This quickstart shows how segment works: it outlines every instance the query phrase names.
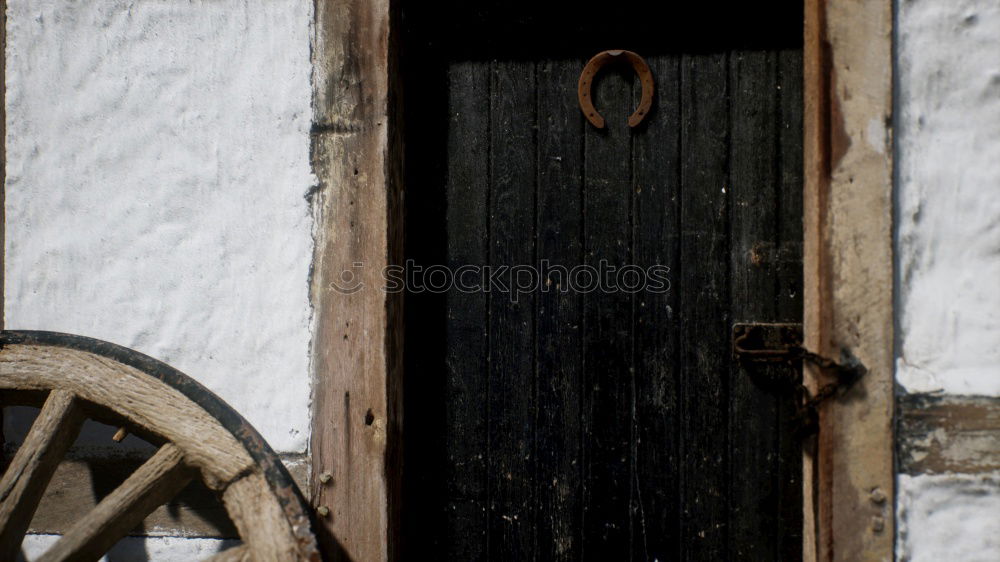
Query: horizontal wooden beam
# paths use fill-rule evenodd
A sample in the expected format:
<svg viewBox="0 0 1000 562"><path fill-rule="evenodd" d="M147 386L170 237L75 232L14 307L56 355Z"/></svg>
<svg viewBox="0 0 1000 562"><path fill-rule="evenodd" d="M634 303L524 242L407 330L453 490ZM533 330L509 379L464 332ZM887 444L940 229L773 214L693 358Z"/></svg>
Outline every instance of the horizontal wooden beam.
<svg viewBox="0 0 1000 562"><path fill-rule="evenodd" d="M912 394L900 396L897 401L897 424L898 464L900 472L912 475L931 473L982 473L1000 470L1000 397Z"/></svg>

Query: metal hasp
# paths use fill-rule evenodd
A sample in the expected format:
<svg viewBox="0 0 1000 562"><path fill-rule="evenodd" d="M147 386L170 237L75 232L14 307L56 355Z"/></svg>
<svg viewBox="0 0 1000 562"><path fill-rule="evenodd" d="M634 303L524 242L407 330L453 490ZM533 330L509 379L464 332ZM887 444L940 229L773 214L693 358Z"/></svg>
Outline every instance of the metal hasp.
<svg viewBox="0 0 1000 562"><path fill-rule="evenodd" d="M804 361L812 363L825 372L834 376L834 380L820 387L814 396L803 383L801 369L785 370L779 379L768 377L770 383L781 382L797 394L797 409L798 433L803 437L816 433L818 426L818 408L825 401L833 397L847 392L867 371L866 367L845 351L843 362L839 363L831 359L821 356L802 347L803 335L801 323L736 323L732 329L732 350L734 357L750 371L751 376L760 374L753 366L779 363L783 362L793 366L798 362Z"/></svg>
<svg viewBox="0 0 1000 562"><path fill-rule="evenodd" d="M642 96L639 106L627 120L630 127L637 127L648 114L652 104L654 89L654 82L650 68L643 58L635 52L624 50L606 50L592 57L585 66L579 80L578 87L578 97L581 110L589 122L597 128L602 129L606 126L605 120L596 109L593 104L592 86L596 75L604 67L612 62L623 61L629 62L639 77L642 84Z"/></svg>
<svg viewBox="0 0 1000 562"><path fill-rule="evenodd" d="M768 362L787 361L793 350L800 347L803 341L803 332L801 324L793 323L738 323L733 326L732 333L732 343L734 356L742 362Z"/></svg>

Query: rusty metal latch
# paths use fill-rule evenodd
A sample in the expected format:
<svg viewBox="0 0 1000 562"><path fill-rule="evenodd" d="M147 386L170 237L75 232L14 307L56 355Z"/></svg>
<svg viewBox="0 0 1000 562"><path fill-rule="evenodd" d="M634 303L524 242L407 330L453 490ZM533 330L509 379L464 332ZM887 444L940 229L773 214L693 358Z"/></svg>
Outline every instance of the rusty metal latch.
<svg viewBox="0 0 1000 562"><path fill-rule="evenodd" d="M608 50L597 54L589 60L583 70L578 83L578 98L580 107L584 115L591 124L599 129L605 128L605 120L596 109L593 104L592 86L594 78L603 67L615 61L628 61L639 76L642 86L642 96L639 106L627 120L630 127L637 127L648 114L652 105L654 89L654 83L651 70L643 58L635 52L624 50Z"/></svg>
<svg viewBox="0 0 1000 562"><path fill-rule="evenodd" d="M825 372L834 375L835 380L823 385L814 396L803 383L801 369L790 369L781 382L791 387L796 396L798 432L803 437L816 433L818 426L818 409L821 404L833 397L845 393L862 377L867 373L867 369L862 363L845 351L841 363L810 351L803 347L802 325L793 323L736 323L732 329L732 347L734 356L750 371L751 376L755 375L754 365L783 362L792 365L805 361L813 364Z"/></svg>

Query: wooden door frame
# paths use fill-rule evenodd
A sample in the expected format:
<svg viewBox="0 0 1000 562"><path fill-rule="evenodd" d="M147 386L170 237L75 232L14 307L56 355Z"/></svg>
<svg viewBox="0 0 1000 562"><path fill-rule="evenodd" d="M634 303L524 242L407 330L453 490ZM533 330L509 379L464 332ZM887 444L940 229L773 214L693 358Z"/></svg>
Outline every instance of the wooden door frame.
<svg viewBox="0 0 1000 562"><path fill-rule="evenodd" d="M851 392L821 410L819 441L804 456L804 560L889 560L894 556L894 452L893 187L893 0L805 0L804 89L804 318L806 346L834 359L847 350L868 367L868 373ZM809 370L806 382L816 389L818 373Z"/></svg>
<svg viewBox="0 0 1000 562"><path fill-rule="evenodd" d="M391 0L315 0L312 48L313 68L312 166L319 185L312 195L316 214L315 245L310 294L315 313L312 352L313 385L310 490L318 521L317 537L328 558L362 561L394 560L398 558L401 474L402 384L402 296L381 291L383 267L402 262L402 126L397 65L398 2ZM364 288L347 294L333 288L350 271Z"/></svg>
<svg viewBox="0 0 1000 562"><path fill-rule="evenodd" d="M891 0L805 0L804 91L804 320L807 346L834 357L849 349L870 371L848 395L823 409L819 443L804 455L804 560L884 560L892 557L894 538L893 402L892 67L893 4ZM360 276L368 288L377 287L382 266L400 262L402 255L402 117L399 108L401 80L397 71L397 0L316 0L313 48L314 76L313 166L319 182L317 239L312 288L317 323L313 346L314 390L311 487L314 507L328 506L329 515L319 518L328 540L335 539L354 560L390 560L398 557L401 474L402 394L401 350L402 304L399 296L368 290L345 296L330 289L334 276L364 263ZM815 388L819 374L808 371L806 380Z"/></svg>
<svg viewBox="0 0 1000 562"><path fill-rule="evenodd" d="M836 358L845 349L867 365L869 372L849 394L822 409L820 439L804 456L804 560L891 560L894 541L893 392L893 150L892 131L893 5L891 0L804 0L804 319L807 347ZM401 80L396 70L398 0L315 0L313 167L321 185L312 293L317 320L313 346L314 394L312 447L314 506L328 506L330 515L320 519L327 539L335 539L354 560L398 559L403 417L401 357L402 303L398 296L369 290L350 295L336 294L328 283L358 262L367 287L377 287L379 269L402 258L402 116L398 110ZM808 384L816 388L819 373L806 374Z"/></svg>

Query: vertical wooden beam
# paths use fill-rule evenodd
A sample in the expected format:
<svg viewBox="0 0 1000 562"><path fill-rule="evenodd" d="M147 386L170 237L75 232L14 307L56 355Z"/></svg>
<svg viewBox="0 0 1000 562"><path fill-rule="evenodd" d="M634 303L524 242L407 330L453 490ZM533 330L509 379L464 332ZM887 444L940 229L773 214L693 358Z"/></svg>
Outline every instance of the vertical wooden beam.
<svg viewBox="0 0 1000 562"><path fill-rule="evenodd" d="M805 457L805 560L885 560L893 558L894 504L882 498L893 496L893 264L892 241L892 0L806 1L805 60L805 146L804 241L806 346L835 358L848 351L868 367L868 374L846 395L822 408L818 446ZM814 388L825 381L822 374L812 372L806 377Z"/></svg>
<svg viewBox="0 0 1000 562"><path fill-rule="evenodd" d="M829 87L827 80L828 45L825 41L825 0L805 0L804 18L803 75L803 256L804 281L803 290L803 322L805 329L805 344L814 347L825 338L824 328L830 323L821 316L828 308L819 307L819 303L829 301L824 255L820 225L825 223L825 195L829 187L828 142ZM815 448L808 447L803 456L803 562L817 562L817 512ZM807 369L805 374L806 384L815 392L815 374Z"/></svg>
<svg viewBox="0 0 1000 562"><path fill-rule="evenodd" d="M315 317L313 348L314 382L311 489L321 525L321 543L330 558L372 561L395 558L401 456L399 450L401 419L401 295L383 292L383 270L387 265L401 263L402 232L401 137L396 69L391 0L316 0L313 48L313 166L319 185L311 197L317 223L311 294Z"/></svg>

